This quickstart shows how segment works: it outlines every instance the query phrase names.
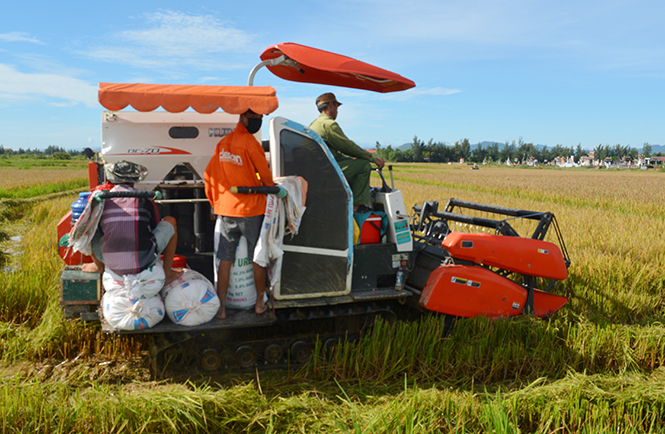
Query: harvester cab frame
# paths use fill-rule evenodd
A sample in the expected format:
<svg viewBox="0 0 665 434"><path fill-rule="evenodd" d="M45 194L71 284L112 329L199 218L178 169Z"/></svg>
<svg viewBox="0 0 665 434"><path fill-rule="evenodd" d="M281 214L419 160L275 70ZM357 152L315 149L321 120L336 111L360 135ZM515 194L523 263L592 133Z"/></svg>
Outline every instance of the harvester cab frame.
<svg viewBox="0 0 665 434"><path fill-rule="evenodd" d="M429 311L464 317L478 316L505 317L531 313L544 318L562 307L568 299L537 288L540 280L564 281L570 261L557 225L555 229L564 253L554 244L543 240L554 218L550 213L537 213L451 200L441 212L437 200L414 206L415 215L409 216L400 190L389 186L379 170L383 187L371 187L371 210L385 214L386 232L377 243L355 245L352 191L328 147L317 134L302 124L277 116L269 123L269 140L262 142L273 176L299 176L308 182L306 209L297 235L284 238L281 278L272 289L271 311L259 316L252 311L227 309L227 319L186 327L166 319L152 327L139 330L115 330L101 318L104 333L149 335L153 373L158 374L168 367L196 366L208 372L234 363L245 369L260 364L282 366L306 362L318 338L327 347L349 337L355 337L376 318L401 319ZM212 280L214 219L204 192L203 173L219 140L236 126L239 115L248 109L267 116L279 106L274 88L252 86L257 71L263 66L285 80L332 85L382 92L402 91L415 86L414 82L394 73L348 57L292 43L282 43L265 49L248 79L249 86L203 86L100 83L99 102L109 110L102 113L102 159L105 164L127 159L148 168L148 177L134 185L137 190L162 193L158 202L160 214L174 216L178 226L177 254L187 256L187 265ZM99 276L82 276L75 266L86 259L60 251L68 266L62 276L61 304L66 311L79 313L83 319L94 319L101 292ZM541 219L535 235L521 238L506 218ZM495 229L498 234L466 234L452 229L456 221ZM97 162L89 162L90 189L103 182ZM58 238L72 225L67 214L58 225ZM463 210L484 212L495 217L468 217ZM76 283L96 281L87 288ZM121 111L130 104L136 111ZM260 130L255 136L261 144Z"/></svg>

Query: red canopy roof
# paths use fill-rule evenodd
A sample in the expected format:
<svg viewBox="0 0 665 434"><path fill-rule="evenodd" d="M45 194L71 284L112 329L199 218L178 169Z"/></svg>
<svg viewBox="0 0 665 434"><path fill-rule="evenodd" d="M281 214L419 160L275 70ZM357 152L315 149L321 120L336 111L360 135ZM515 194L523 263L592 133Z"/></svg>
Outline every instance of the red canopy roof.
<svg viewBox="0 0 665 434"><path fill-rule="evenodd" d="M414 82L397 74L349 57L317 49L294 43L281 43L265 49L260 57L263 61L279 57L282 53L297 63L297 65L287 65L267 66L270 71L281 78L292 81L331 85L375 91L384 93L405 90L416 86Z"/></svg>
<svg viewBox="0 0 665 434"><path fill-rule="evenodd" d="M211 113L220 108L226 113L240 114L250 109L256 113L267 115L278 108L278 102L275 89L269 86L254 87L244 86L179 85L141 84L107 83L99 83L98 101L106 108L114 111L121 110L130 105L136 110L144 112L156 110L160 105L166 110L174 113L186 111L189 107L200 113Z"/></svg>

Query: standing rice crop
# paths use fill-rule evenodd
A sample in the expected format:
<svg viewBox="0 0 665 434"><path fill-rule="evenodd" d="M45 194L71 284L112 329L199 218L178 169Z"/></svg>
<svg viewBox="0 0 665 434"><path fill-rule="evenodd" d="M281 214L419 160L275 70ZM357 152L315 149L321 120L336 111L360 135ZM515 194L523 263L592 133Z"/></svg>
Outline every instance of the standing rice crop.
<svg viewBox="0 0 665 434"><path fill-rule="evenodd" d="M506 320L473 319L455 321L454 326L437 314L416 322L377 322L356 344L342 342L327 356L321 350L306 368L297 372L253 373L249 376L232 374L214 383L205 379L179 384L140 382L142 368L135 358L145 349L140 339L108 338L95 326L62 319L57 303L58 273L62 265L55 253L55 225L75 196L50 200L23 208L21 217L31 227L23 236L20 259L14 273L0 274L0 349L5 365L0 386L0 419L5 432L18 431L50 432L356 432L494 432L498 433L605 432L657 433L665 431L665 351L664 304L665 233L665 186L661 172L481 168L476 172L465 166L397 164L394 178L408 205L426 200L455 198L515 208L553 212L560 223L572 262L564 291L571 301L549 321L528 317ZM28 366L6 375L14 364ZM28 270L20 279L8 276Z"/></svg>

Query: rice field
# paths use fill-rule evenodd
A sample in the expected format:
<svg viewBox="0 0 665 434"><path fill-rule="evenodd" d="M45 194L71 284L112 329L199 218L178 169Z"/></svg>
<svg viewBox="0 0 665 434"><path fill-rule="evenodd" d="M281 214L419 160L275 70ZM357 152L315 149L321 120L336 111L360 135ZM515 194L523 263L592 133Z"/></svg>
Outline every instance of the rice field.
<svg viewBox="0 0 665 434"><path fill-rule="evenodd" d="M8 167L0 165L0 199L5 198L25 198L75 189L87 186L87 173L84 165L78 164L77 167L67 166L59 168L50 168L26 166L22 167Z"/></svg>
<svg viewBox="0 0 665 434"><path fill-rule="evenodd" d="M87 173L80 168L44 169L27 169L0 167L0 188L5 189L13 189L20 187L34 186L36 184L44 184L61 182L72 179L87 178Z"/></svg>
<svg viewBox="0 0 665 434"><path fill-rule="evenodd" d="M57 304L58 274L62 265L55 252L55 225L76 195L36 201L2 217L2 227L15 228L16 222L23 221L21 255L14 256L11 273L0 273L0 432L217 432L454 433L665 432L665 330L663 326L665 299L665 173L650 171L630 171L485 168L473 172L469 166L425 164L395 164L394 179L407 204L451 198L554 213L563 232L572 262L564 291L572 300L549 321L526 317L513 320L459 320L447 335L442 317L434 315L417 322L391 324L380 322L357 344L344 343L326 360L319 358L300 371L229 374L214 378L193 376L187 381L151 381L142 359L142 340L104 336L95 325L63 320Z"/></svg>

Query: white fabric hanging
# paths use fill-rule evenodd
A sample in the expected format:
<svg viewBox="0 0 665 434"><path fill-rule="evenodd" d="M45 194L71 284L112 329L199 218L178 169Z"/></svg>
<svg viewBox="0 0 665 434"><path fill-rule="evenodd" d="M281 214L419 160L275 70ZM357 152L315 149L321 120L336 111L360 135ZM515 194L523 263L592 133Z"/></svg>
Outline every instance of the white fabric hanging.
<svg viewBox="0 0 665 434"><path fill-rule="evenodd" d="M69 234L69 246L75 252L81 252L85 255L92 256L92 240L96 232L104 207L104 201L97 198L100 192L96 191L89 196L88 201L81 215L73 226Z"/></svg>
<svg viewBox="0 0 665 434"><path fill-rule="evenodd" d="M288 231L292 236L297 234L301 220L306 208L303 202L303 191L306 191L306 181L300 177L291 176L275 178L276 184L286 189L289 194L281 200L277 195L267 195L266 210L260 235L255 248L253 261L259 265L267 268L271 288L280 280L283 254L283 240L285 233L285 227L288 227Z"/></svg>

